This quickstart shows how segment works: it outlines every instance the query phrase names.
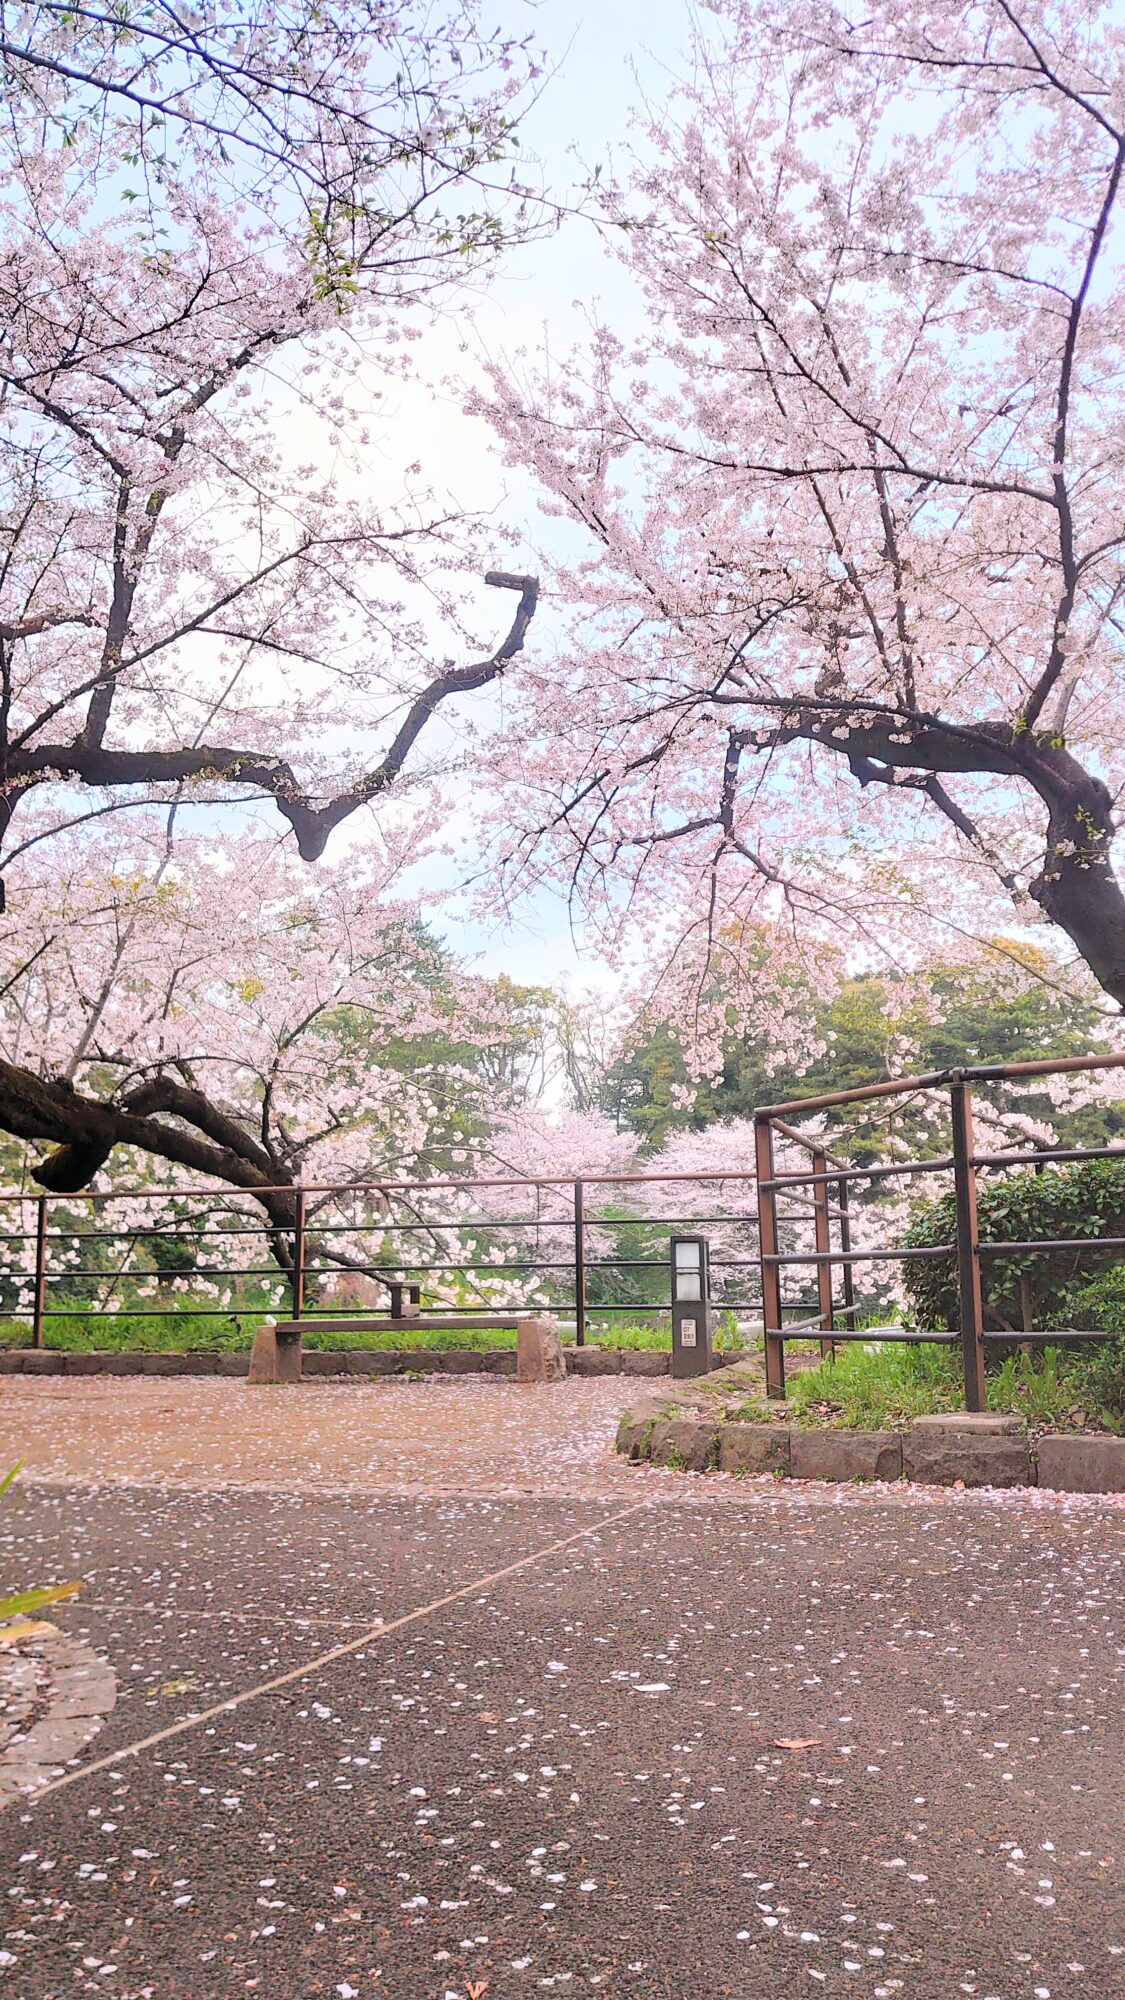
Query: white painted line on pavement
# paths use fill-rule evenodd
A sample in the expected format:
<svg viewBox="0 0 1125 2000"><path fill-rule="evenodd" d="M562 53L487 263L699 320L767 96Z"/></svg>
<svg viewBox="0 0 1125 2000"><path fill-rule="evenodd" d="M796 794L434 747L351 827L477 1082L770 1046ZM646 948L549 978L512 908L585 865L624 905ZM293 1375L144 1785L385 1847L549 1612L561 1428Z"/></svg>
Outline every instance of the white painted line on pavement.
<svg viewBox="0 0 1125 2000"><path fill-rule="evenodd" d="M298 1682L369 1645L448 1606L483 1592L509 1577L614 1526L649 1506L646 1499L555 1542L392 1620L376 1624L351 1641L336 1646L315 1659L242 1691L237 1695L68 1772L28 1795L23 1803L33 1806L49 1795L232 1712L248 1702Z"/></svg>

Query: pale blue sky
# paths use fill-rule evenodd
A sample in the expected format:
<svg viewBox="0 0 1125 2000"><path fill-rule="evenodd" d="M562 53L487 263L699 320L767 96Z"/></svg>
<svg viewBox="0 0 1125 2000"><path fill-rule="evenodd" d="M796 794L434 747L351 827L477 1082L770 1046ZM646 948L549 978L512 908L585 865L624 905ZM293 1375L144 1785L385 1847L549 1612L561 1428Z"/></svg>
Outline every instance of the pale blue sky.
<svg viewBox="0 0 1125 2000"><path fill-rule="evenodd" d="M628 144L629 111L646 88L657 98L667 95L669 71L681 70L696 13L686 0L651 0L642 8L625 0L537 0L501 0L492 17L523 33L525 22L546 51L550 71L523 128L524 150L541 163L547 186L563 197L590 169ZM421 371L429 377L473 373L472 352L499 357L549 339L556 354L582 335L585 309L596 303L611 315L616 326L640 322L633 288L592 226L573 219L555 236L512 252L472 306L447 315L422 346ZM536 516L533 485L501 467L486 430L463 416L453 389L402 399L399 409L404 433L415 437L415 416L423 432L422 458L428 474L469 507L495 507L498 525L527 523L534 538L551 532ZM476 955L483 969L529 980L604 983L606 972L572 945L564 901L539 894L516 925L489 927L473 920L441 922L452 943ZM550 610L544 605L530 642L550 643ZM484 606L494 623L494 604Z"/></svg>

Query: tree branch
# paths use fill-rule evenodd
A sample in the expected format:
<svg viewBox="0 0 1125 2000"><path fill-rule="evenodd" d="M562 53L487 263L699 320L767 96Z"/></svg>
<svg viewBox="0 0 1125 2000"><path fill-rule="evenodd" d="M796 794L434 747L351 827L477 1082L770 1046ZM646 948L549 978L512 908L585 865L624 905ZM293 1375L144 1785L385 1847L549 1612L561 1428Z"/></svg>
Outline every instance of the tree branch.
<svg viewBox="0 0 1125 2000"><path fill-rule="evenodd" d="M71 779L98 788L196 783L252 785L275 800L279 811L292 824L301 856L309 862L322 856L331 832L352 813L385 792L399 776L413 746L438 708L450 699L496 680L523 646L538 603L538 578L493 571L484 579L491 587L520 592L520 601L508 633L488 659L438 674L414 700L381 762L354 785L319 807L303 792L287 759L231 746L202 745L150 750L113 749L81 737L70 743L26 746L10 759L6 790L17 797L32 784Z"/></svg>

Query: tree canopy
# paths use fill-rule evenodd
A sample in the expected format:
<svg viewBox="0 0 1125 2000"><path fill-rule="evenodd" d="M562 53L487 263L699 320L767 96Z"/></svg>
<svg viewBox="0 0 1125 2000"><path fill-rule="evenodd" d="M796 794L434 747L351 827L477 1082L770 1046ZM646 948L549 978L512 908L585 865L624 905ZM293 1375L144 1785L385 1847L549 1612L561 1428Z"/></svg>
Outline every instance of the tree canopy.
<svg viewBox="0 0 1125 2000"><path fill-rule="evenodd" d="M519 775L505 857L512 876L549 870L571 885L602 937L643 934L665 960L677 926L688 957L683 1009L738 925L773 926L779 948L841 941L908 962L944 929L951 942L1045 917L1117 1003L1125 1002L1125 905L1112 857L1121 774L1124 419L1121 181L1125 157L1125 70L1113 11L1007 0L876 1L860 10L828 0L709 0L687 84L642 109L633 172L605 185L604 208L644 317L638 335L596 318L588 345L564 359L498 363L487 408L510 457L536 474L548 513L573 525L551 581L573 612L556 661L527 677L529 701L496 764Z"/></svg>

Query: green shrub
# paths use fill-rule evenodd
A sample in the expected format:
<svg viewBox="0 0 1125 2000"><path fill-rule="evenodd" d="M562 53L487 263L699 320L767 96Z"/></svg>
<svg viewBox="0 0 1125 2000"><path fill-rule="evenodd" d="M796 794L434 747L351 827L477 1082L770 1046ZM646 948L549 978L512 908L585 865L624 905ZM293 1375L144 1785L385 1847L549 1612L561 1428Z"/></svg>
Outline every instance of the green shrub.
<svg viewBox="0 0 1125 2000"><path fill-rule="evenodd" d="M1098 1330L1110 1335L1125 1335L1125 1261L1118 1261L1090 1282L1072 1287L1051 1323L1052 1328Z"/></svg>
<svg viewBox="0 0 1125 2000"><path fill-rule="evenodd" d="M1073 1165L1009 1174L977 1183L980 1242L1125 1236L1125 1161L1097 1160ZM1121 1261L1121 1251L1084 1242L1058 1251L990 1256L982 1260L986 1326L1018 1333L1025 1323L1021 1279L1025 1280L1032 1327L1041 1330L1065 1323L1078 1327L1090 1322L1066 1317L1079 1291ZM920 1327L934 1329L959 1325L956 1255L904 1264L902 1277ZM956 1241L956 1209L953 1191L917 1206L903 1241L907 1247L927 1247Z"/></svg>
<svg viewBox="0 0 1125 2000"><path fill-rule="evenodd" d="M1084 1399L1116 1424L1125 1424L1125 1262L1118 1262L1087 1285L1073 1287L1055 1323L1060 1328L1099 1330L1112 1337L1085 1350L1076 1366L1076 1377Z"/></svg>

